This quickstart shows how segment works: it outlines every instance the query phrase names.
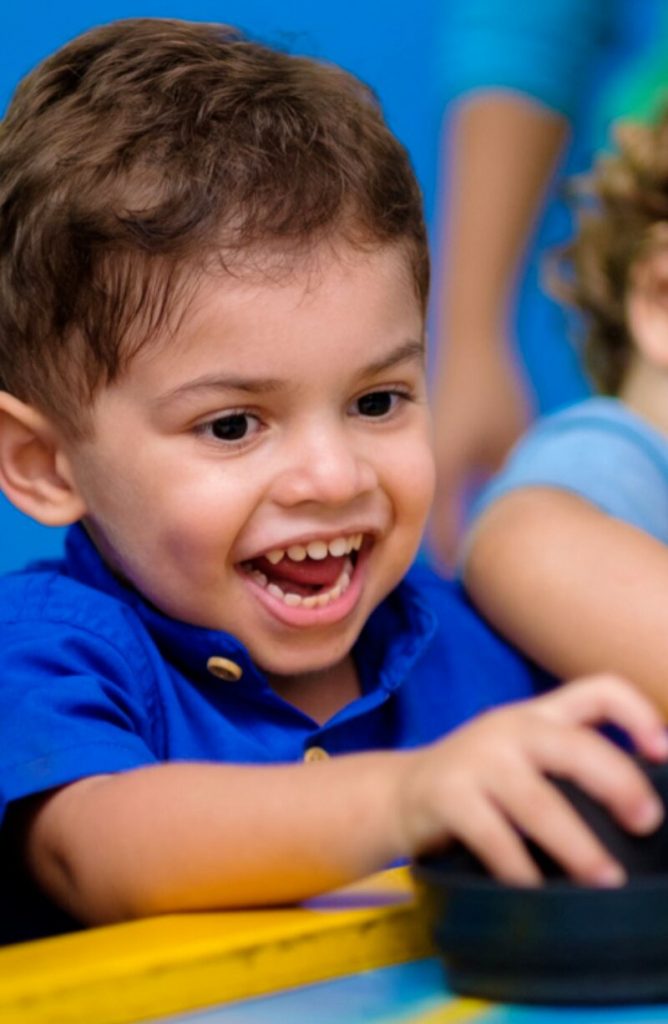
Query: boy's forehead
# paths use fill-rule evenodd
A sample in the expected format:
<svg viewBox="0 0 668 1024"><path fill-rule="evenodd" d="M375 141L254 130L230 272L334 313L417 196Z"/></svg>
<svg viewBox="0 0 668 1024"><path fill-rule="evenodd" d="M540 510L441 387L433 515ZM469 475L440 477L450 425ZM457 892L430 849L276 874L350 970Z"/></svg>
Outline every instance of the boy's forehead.
<svg viewBox="0 0 668 1024"><path fill-rule="evenodd" d="M265 310L274 318L278 309L288 315L310 305L317 311L318 303L335 301L339 293L355 293L360 308L378 306L380 299L397 306L403 303L409 316L417 311L421 318L421 304L415 287L410 258L406 246L399 244L370 246L363 249L349 245L325 243L306 252L282 253L266 250L229 266L214 258L200 268L183 268L182 279L169 304L163 328L155 333L155 341L171 347L186 343L214 316L227 313L232 324L234 313L243 310L261 320ZM356 282L363 280L367 288L356 287Z"/></svg>
<svg viewBox="0 0 668 1024"><path fill-rule="evenodd" d="M311 328L314 343L324 353L354 331L368 352L359 352L370 366L385 359L385 352L408 341L416 351L423 348L423 315L405 248L393 245L364 250L329 246L289 263L257 261L231 269L212 266L192 277L189 287L182 289L163 329L138 350L132 361L149 367L157 361L167 370L175 358L192 356L195 375L197 352L201 352L203 370L212 353L230 365L246 366L258 357L273 363L279 354L288 360L292 350L296 352L297 337Z"/></svg>

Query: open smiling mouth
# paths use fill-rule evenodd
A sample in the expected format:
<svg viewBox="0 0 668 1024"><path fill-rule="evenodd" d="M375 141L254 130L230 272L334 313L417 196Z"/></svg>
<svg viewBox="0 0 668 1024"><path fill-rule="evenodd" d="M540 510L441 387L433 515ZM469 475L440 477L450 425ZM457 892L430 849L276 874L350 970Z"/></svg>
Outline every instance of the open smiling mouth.
<svg viewBox="0 0 668 1024"><path fill-rule="evenodd" d="M293 545L285 549L273 549L258 557L242 563L241 568L262 588L289 607L322 608L337 600L348 589L363 542L362 533L334 538L328 541L320 540L311 541L304 545Z"/></svg>

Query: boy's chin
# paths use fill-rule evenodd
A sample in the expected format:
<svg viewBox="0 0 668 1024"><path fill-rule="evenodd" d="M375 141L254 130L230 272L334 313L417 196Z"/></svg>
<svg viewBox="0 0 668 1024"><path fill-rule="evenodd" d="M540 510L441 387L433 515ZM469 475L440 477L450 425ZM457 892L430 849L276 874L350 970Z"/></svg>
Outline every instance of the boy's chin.
<svg viewBox="0 0 668 1024"><path fill-rule="evenodd" d="M339 668L344 668L351 656L351 647L346 647L344 651L324 656L301 657L290 659L270 659L263 663L258 660L257 664L268 677L273 680L288 679L296 680L302 678L306 681L308 677L334 672Z"/></svg>

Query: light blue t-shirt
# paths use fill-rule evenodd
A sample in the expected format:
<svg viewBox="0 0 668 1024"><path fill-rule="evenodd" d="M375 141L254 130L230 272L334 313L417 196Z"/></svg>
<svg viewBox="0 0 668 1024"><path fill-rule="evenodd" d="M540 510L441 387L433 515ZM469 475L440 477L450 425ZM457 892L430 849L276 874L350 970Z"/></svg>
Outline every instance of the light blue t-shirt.
<svg viewBox="0 0 668 1024"><path fill-rule="evenodd" d="M513 450L504 468L483 493L475 511L476 517L502 496L516 489L531 486L546 486L568 491L581 496L612 516L635 526L668 545L668 439L617 399L597 397L580 403L539 421Z"/></svg>

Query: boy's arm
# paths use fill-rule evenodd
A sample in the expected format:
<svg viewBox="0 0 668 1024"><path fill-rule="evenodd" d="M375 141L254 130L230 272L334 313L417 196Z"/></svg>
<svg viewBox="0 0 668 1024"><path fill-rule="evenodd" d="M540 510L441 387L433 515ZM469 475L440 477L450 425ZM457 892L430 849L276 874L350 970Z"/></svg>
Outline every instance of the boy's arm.
<svg viewBox="0 0 668 1024"><path fill-rule="evenodd" d="M226 908L294 902L372 872L403 852L390 799L402 755L366 754L304 764L263 766L192 763L166 763L117 774L92 777L54 791L37 804L27 831L27 855L36 877L59 904L89 924L173 911Z"/></svg>
<svg viewBox="0 0 668 1024"><path fill-rule="evenodd" d="M80 781L47 795L30 814L25 839L28 864L39 882L57 902L86 923L101 923L163 912L271 904L302 899L386 866L392 859L418 854L458 838L467 844L498 876L512 882L535 883L540 877L518 835L531 836L580 880L602 884L622 880L619 868L545 777L545 773L570 778L609 806L626 827L642 833L656 826L662 813L647 781L626 755L586 725L608 719L628 730L642 754L661 760L668 755L667 739L658 714L644 698L627 685L609 677L568 686L546 696L488 712L440 742L414 751L347 755L319 763L263 767L182 763L166 764Z"/></svg>
<svg viewBox="0 0 668 1024"><path fill-rule="evenodd" d="M606 514L591 503L568 492L544 487L526 487L500 497L479 519L466 543L464 557L464 582L476 605L497 629L541 665L562 679L590 672L611 671L625 675L653 699L668 718L668 642L666 638L668 599L668 551L662 543L639 529Z"/></svg>

